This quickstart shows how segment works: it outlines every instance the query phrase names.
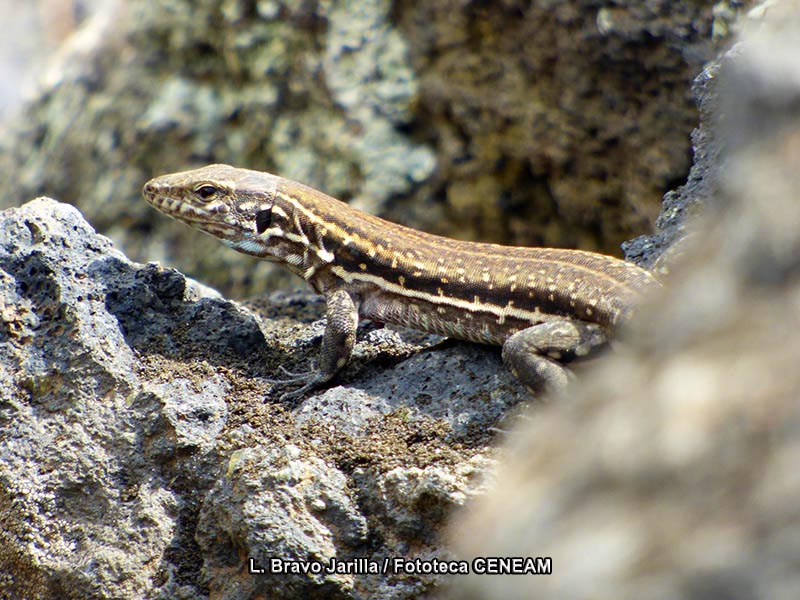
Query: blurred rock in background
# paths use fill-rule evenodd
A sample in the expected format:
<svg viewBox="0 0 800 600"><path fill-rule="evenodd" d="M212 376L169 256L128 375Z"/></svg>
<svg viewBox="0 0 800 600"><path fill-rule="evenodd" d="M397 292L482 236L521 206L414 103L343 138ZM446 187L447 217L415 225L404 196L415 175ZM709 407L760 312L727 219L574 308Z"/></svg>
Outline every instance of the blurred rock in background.
<svg viewBox="0 0 800 600"><path fill-rule="evenodd" d="M529 427L510 436L507 462L499 472L495 490L471 507L450 531L463 556L551 556L553 576L458 578L453 598L554 598L606 596L630 598L795 598L800 587L800 402L800 201L800 5L796 2L769 2L755 14L749 32L717 65L710 66L700 77L706 90L703 143L695 149L699 161L715 155L716 198L706 216L694 226L698 234L686 262L678 266L667 292L635 323L629 344L582 378L578 393L535 414Z"/></svg>
<svg viewBox="0 0 800 600"><path fill-rule="evenodd" d="M3 17L4 34L0 39L0 122L15 118L15 113L27 96L35 97L35 89L48 60L69 37L99 13L110 10L115 0L36 0L21 2L17 0L0 0L0 13Z"/></svg>
<svg viewBox="0 0 800 600"><path fill-rule="evenodd" d="M370 1L317 3L236 0L133 0L115 3L86 21L43 71L38 94L6 127L0 139L0 208L19 204L41 194L76 204L94 227L112 238L134 260L162 260L236 298L261 294L286 278L265 264L236 255L210 239L161 217L140 200L141 184L154 175L217 161L270 171L299 180L370 211L435 233L521 245L551 245L600 250L619 255L619 242L650 231L662 194L685 179L690 163L689 136L698 119L688 86L703 64L727 45L744 2L730 0L713 5L705 0L624 2L601 8L594 0L559 2ZM37 14L54 17L68 7L91 6L88 2L61 3L37 2ZM637 249L633 257L647 265L658 254L659 244ZM50 45L32 37L35 51Z"/></svg>

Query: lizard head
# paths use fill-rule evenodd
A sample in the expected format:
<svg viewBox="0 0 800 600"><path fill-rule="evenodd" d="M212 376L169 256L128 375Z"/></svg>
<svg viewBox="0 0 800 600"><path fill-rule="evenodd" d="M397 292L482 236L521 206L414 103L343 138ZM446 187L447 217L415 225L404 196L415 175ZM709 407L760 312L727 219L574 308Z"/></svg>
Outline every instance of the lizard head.
<svg viewBox="0 0 800 600"><path fill-rule="evenodd" d="M294 271L302 275L312 266L310 261L320 262L320 241L309 238L314 228L292 198L279 192L284 179L268 173L215 164L194 170L160 176L146 183L143 189L144 199L155 208L169 216L211 235L230 247L247 254L267 260L281 262Z"/></svg>

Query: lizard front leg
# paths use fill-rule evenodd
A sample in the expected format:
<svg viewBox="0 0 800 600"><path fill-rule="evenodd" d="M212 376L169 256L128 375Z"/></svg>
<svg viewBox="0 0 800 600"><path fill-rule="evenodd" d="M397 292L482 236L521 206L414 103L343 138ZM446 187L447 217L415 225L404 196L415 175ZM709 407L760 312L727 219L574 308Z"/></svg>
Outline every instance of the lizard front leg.
<svg viewBox="0 0 800 600"><path fill-rule="evenodd" d="M584 321L567 319L559 319L532 326L516 333L506 340L502 349L502 361L518 379L531 390L556 392L565 388L569 379L568 370L557 362L587 355L607 342L606 332L600 325Z"/></svg>
<svg viewBox="0 0 800 600"><path fill-rule="evenodd" d="M317 366L309 373L302 374L286 380L274 382L282 384L303 383L300 388L281 395L280 401L296 398L332 379L346 364L350 356L355 343L358 320L358 312L357 307L351 295L344 290L337 290L326 296L326 326Z"/></svg>

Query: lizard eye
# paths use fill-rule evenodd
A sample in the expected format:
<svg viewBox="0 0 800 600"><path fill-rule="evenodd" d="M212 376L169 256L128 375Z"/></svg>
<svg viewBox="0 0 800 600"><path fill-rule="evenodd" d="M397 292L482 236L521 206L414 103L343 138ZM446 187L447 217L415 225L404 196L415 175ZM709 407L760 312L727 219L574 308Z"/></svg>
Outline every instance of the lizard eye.
<svg viewBox="0 0 800 600"><path fill-rule="evenodd" d="M268 207L270 208L260 210L256 213L255 218L256 228L257 234L261 234L269 228L272 222L272 207Z"/></svg>
<svg viewBox="0 0 800 600"><path fill-rule="evenodd" d="M208 184L204 184L195 189L195 193L203 200L207 200L214 196L218 192L217 188L213 186Z"/></svg>

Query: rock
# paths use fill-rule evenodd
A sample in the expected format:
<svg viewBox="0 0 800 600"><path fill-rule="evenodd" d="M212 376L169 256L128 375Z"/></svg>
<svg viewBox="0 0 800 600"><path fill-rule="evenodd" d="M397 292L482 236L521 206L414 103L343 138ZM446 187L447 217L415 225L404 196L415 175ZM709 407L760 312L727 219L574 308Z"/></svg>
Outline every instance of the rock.
<svg viewBox="0 0 800 600"><path fill-rule="evenodd" d="M275 597L410 598L437 584L443 576L427 573L390 577L374 573L293 574L281 577L248 573L248 558L263 566L271 557L327 563L360 558L379 564L384 558L446 556L439 537L448 514L484 487L483 474L493 460L493 432L509 408L529 398L500 364L498 350L451 342L436 348L439 338L362 326L355 356L337 383L292 406L276 401L282 390L265 380L279 375L277 364L303 369L320 340L320 300L301 294L280 294L244 309L171 269L133 263L90 227L74 207L42 198L0 213L0 316L0 598L248 598L262 593Z"/></svg>
<svg viewBox="0 0 800 600"><path fill-rule="evenodd" d="M715 95L701 104L715 109L704 118L715 135L701 138L709 145L697 148L699 160L718 156L715 200L708 207L688 259L678 265L664 295L633 325L628 346L585 375L568 401L556 402L536 414L527 427L511 435L509 459L497 475L497 486L450 531L462 556L530 556L551 558L552 576L456 577L452 598L559 598L604 595L629 598L793 598L800 587L800 517L798 463L800 459L800 336L800 284L800 204L796 201L800 182L800 14L798 2L770 3L762 21L712 69L714 86L701 86Z"/></svg>
<svg viewBox="0 0 800 600"><path fill-rule="evenodd" d="M96 235L75 208L40 198L19 209L5 211L0 222L0 267L3 283L0 361L5 376L0 386L0 498L0 574L0 596L22 598L69 597L101 598L134 597L152 585L166 548L175 534L178 507L161 473L140 461L140 440L127 400L142 386L135 357L115 317L106 308L109 281L103 274L128 262L105 238Z"/></svg>
<svg viewBox="0 0 800 600"><path fill-rule="evenodd" d="M205 568L212 597L235 598L269 597L273 598L324 597L354 597L355 574L296 573L289 570L300 561L328 566L332 559L347 560L357 555L367 540L366 520L348 489L347 476L317 457L307 455L297 446L287 445L281 448L256 447L239 450L231 455L226 473L216 483L205 498L199 517L196 538L205 557ZM265 570L255 575L243 573L242 556L252 558L252 571ZM276 568L272 559L282 562L283 566Z"/></svg>

